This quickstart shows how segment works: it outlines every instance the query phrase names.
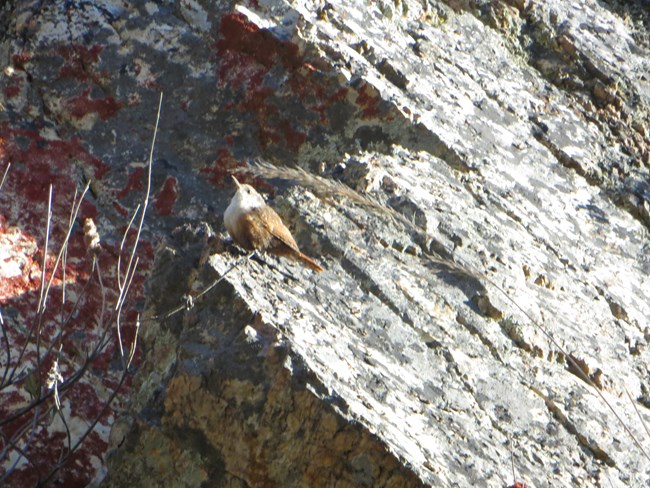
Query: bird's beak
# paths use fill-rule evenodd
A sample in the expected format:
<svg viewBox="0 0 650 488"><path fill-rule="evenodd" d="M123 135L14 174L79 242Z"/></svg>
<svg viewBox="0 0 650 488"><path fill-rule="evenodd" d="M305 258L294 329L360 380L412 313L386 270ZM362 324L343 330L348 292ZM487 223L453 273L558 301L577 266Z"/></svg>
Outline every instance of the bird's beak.
<svg viewBox="0 0 650 488"><path fill-rule="evenodd" d="M234 181L235 185L237 188L238 189L242 188L241 187L241 185L236 178L232 175L231 176L232 180Z"/></svg>

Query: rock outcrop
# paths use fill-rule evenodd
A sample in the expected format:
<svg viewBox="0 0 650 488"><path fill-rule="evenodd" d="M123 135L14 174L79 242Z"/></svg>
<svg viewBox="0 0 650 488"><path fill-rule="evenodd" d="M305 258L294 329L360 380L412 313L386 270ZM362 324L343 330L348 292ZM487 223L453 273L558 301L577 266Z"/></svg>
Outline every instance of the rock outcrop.
<svg viewBox="0 0 650 488"><path fill-rule="evenodd" d="M115 338L80 381L61 392L61 414L30 437L34 455L13 453L5 426L2 464L8 487L46 480L68 443L60 416L67 420L73 445L90 422L100 419L87 440L48 481L109 486L512 486L643 486L650 477L649 411L650 269L650 118L650 15L643 1L481 0L278 2L271 0L244 4L204 2L7 2L0 12L0 52L5 65L0 82L0 170L13 163L0 194L0 239L5 255L0 304L9 342L22 346L38 298L49 183L54 183L52 241L62 242L75 189L91 183L70 238L69 287L77 294L62 333L63 380L84 361L74 344L95 342L108 322L97 319L103 290L120 297L120 285L98 287L83 244L82 219L93 217L103 241L99 263L108 284L123 279L115 267L125 227L147 190L147 161L160 92L164 96L152 167L150 200L137 252L141 257L124 311L125 344L131 344L139 316L137 354L126 371ZM249 259L228 241L220 218L233 193L228 176L234 174L263 192L291 230L301 249L326 269L319 275L290 261L262 255ZM7 418L29 397L19 381L3 391L1 417ZM55 316L45 341L57 341ZM26 368L37 368L34 355L25 357ZM106 400L119 385L119 395L105 408Z"/></svg>

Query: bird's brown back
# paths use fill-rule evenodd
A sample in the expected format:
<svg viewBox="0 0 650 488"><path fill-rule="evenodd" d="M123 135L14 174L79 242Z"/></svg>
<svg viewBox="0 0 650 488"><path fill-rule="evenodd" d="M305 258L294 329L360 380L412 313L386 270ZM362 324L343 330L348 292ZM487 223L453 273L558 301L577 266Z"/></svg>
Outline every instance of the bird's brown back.
<svg viewBox="0 0 650 488"><path fill-rule="evenodd" d="M238 227L240 238L234 237L242 247L249 249L261 250L282 255L292 254L292 251L299 252L298 246L291 234L278 215L270 206L266 205L247 212L240 217L240 221Z"/></svg>

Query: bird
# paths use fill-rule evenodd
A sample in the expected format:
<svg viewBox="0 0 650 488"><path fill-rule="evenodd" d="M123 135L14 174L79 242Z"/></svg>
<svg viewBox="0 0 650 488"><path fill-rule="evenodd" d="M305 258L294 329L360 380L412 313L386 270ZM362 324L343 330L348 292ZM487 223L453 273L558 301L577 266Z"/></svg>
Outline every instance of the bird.
<svg viewBox="0 0 650 488"><path fill-rule="evenodd" d="M242 184L232 175L237 190L224 214L224 224L229 234L238 245L245 249L253 251L264 251L274 255L285 257L301 263L317 273L325 270L316 261L301 252L294 238L277 213L266 203L261 195L251 186L247 184Z"/></svg>

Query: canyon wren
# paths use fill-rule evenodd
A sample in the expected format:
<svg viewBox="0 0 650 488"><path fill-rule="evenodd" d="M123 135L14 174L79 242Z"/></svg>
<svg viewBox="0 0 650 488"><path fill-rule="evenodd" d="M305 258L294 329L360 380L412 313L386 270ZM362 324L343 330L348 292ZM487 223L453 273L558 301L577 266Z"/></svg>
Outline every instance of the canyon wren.
<svg viewBox="0 0 650 488"><path fill-rule="evenodd" d="M260 194L251 186L247 184L240 184L234 176L232 177L238 189L224 214L224 223L229 234L238 245L248 250L264 251L269 253L298 261L316 272L321 272L325 270L312 259L301 252L292 235L279 216L264 200Z"/></svg>

